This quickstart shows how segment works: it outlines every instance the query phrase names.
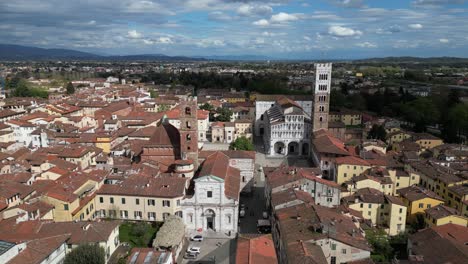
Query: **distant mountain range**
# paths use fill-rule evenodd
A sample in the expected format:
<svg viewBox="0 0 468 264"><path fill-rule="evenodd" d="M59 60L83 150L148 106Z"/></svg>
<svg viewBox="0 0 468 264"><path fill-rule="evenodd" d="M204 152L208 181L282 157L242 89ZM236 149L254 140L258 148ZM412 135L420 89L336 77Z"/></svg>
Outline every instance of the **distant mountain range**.
<svg viewBox="0 0 468 264"><path fill-rule="evenodd" d="M0 60L6 61L45 60L97 60L120 61L204 61L208 60L219 61L287 61L287 59L274 58L260 55L225 55L203 56L195 56L191 57L183 56L170 56L162 54L152 54L130 55L119 56L113 55L101 55L73 50L65 49L49 49L9 44L0 44ZM415 57L386 57L384 58L375 58L352 60L357 63L468 63L468 58L440 57L425 58Z"/></svg>
<svg viewBox="0 0 468 264"><path fill-rule="evenodd" d="M35 60L65 60L69 59L74 60L108 60L131 61L143 61L147 60L156 61L182 61L205 60L202 58L195 58L180 56L169 56L161 54L151 54L133 55L117 56L111 55L107 56L67 49L49 49L7 44L0 44L0 60L12 61Z"/></svg>

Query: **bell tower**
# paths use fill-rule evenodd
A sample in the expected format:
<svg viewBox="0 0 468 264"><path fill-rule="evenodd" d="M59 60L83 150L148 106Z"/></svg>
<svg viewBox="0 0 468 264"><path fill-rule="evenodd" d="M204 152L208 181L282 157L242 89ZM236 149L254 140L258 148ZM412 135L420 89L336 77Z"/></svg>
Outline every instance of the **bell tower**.
<svg viewBox="0 0 468 264"><path fill-rule="evenodd" d="M332 63L320 63L315 65L315 88L314 93L313 116L313 124L312 131L314 132L321 129L328 129L329 113L329 107L331 86L332 68Z"/></svg>
<svg viewBox="0 0 468 264"><path fill-rule="evenodd" d="M197 101L196 97L189 97L180 103L180 126L179 133L180 131L181 156L182 160L192 160L196 170L198 167L198 130L197 107Z"/></svg>

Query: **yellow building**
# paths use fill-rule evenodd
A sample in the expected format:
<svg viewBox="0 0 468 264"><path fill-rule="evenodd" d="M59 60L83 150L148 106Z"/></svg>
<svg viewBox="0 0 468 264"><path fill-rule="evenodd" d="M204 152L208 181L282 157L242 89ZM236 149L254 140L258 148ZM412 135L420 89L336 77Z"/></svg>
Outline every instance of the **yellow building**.
<svg viewBox="0 0 468 264"><path fill-rule="evenodd" d="M381 192L370 188L365 188L358 191L352 195L342 199L345 204L351 209L353 209L362 213L364 219L370 220L376 227L384 229L388 235L393 236L405 231L407 208L401 200L393 196L385 195Z"/></svg>
<svg viewBox="0 0 468 264"><path fill-rule="evenodd" d="M415 222L418 214L424 216L425 210L443 204L444 202L443 198L438 196L433 192L418 186L411 186L399 190L396 192L400 195L403 202L407 208L408 217L407 218L409 222Z"/></svg>
<svg viewBox="0 0 468 264"><path fill-rule="evenodd" d="M426 149L431 149L435 147L439 146L443 144L443 140L437 137L427 133L414 133L412 138L414 142L421 146L421 148Z"/></svg>
<svg viewBox="0 0 468 264"><path fill-rule="evenodd" d="M386 135L386 143L389 145L393 145L394 143L398 143L403 141L412 137L411 133L401 130L396 130L398 131L391 132Z"/></svg>
<svg viewBox="0 0 468 264"><path fill-rule="evenodd" d="M180 204L185 195L185 191L189 183L189 178L167 177L156 178L152 177L138 175L134 175L116 184L105 184L98 192L95 200L97 211L97 217L104 218L155 221L163 221L170 215L177 215L182 217L182 209Z"/></svg>
<svg viewBox="0 0 468 264"><path fill-rule="evenodd" d="M109 135L104 134L102 135L98 135L96 139L96 143L95 146L101 149L105 153L110 153L112 147L112 143L115 139L116 138Z"/></svg>
<svg viewBox="0 0 468 264"><path fill-rule="evenodd" d="M468 211L468 209L465 203L468 199L468 184L463 184L455 185L448 187L448 192L446 202L447 205L452 207L456 209L461 213L465 212L463 210Z"/></svg>
<svg viewBox="0 0 468 264"><path fill-rule="evenodd" d="M434 192L445 200L447 205L452 206L448 204L449 198L448 192L450 187L463 184L468 183L468 179L461 178L460 176L456 175L449 171L444 167L428 162L414 162L409 165L410 174L419 175L420 179L420 185Z"/></svg>
<svg viewBox="0 0 468 264"><path fill-rule="evenodd" d="M360 158L352 156L347 156L345 157L340 157L335 159L335 170L336 174L335 181L339 184L341 184L352 179L352 178L357 176L361 174L372 166L366 161Z"/></svg>
<svg viewBox="0 0 468 264"><path fill-rule="evenodd" d="M246 102L246 98L247 99L243 93L228 93L223 95L223 99L224 99L229 103L235 103L242 102Z"/></svg>
<svg viewBox="0 0 468 264"><path fill-rule="evenodd" d="M253 124L252 120L237 120L234 122L235 128L235 139L236 139L243 136L249 139L251 139L252 138Z"/></svg>
<svg viewBox="0 0 468 264"><path fill-rule="evenodd" d="M391 179L394 184L394 194L392 195L397 195L397 191L404 188L415 185L419 184L420 179L419 175L413 174L411 174L403 170L399 169L389 169L388 171Z"/></svg>
<svg viewBox="0 0 468 264"><path fill-rule="evenodd" d="M361 189L370 188L381 192L387 195L394 195L394 185L390 177L377 177L369 175L366 171L360 175L355 177L351 180L345 183L350 195L354 193Z"/></svg>
<svg viewBox="0 0 468 264"><path fill-rule="evenodd" d="M95 193L103 184L108 172L99 170L95 170L88 173L78 172L63 176L56 180L48 182L48 184L40 187L43 191L42 200L47 203L52 205L55 207L54 216L54 221L59 222L71 221L78 220L82 221L94 219L95 206L94 201Z"/></svg>
<svg viewBox="0 0 468 264"><path fill-rule="evenodd" d="M444 225L450 223L466 227L468 226L468 218L462 216L453 208L442 205L437 206L426 210L425 218L425 222L428 227L435 226L439 226Z"/></svg>
<svg viewBox="0 0 468 264"><path fill-rule="evenodd" d="M338 112L330 112L329 116L330 120L330 121L341 122L345 124L347 126L358 126L362 124L362 115L360 112L345 109Z"/></svg>
<svg viewBox="0 0 468 264"><path fill-rule="evenodd" d="M58 157L64 160L78 165L81 169L85 169L92 165L96 165L94 157L100 153L96 153L99 152L103 151L99 149L98 148L99 151L92 147L84 147L80 145L75 145L73 146L64 148L62 152L58 155Z"/></svg>

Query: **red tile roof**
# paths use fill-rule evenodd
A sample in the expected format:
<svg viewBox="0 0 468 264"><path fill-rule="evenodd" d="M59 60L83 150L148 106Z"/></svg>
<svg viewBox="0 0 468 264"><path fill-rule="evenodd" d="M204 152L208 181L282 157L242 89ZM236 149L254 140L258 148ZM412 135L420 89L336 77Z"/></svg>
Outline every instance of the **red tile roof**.
<svg viewBox="0 0 468 264"><path fill-rule="evenodd" d="M367 161L357 157L353 156L346 156L344 157L339 157L335 159L336 164L341 165L346 164L353 165L366 166L370 166L370 165Z"/></svg>
<svg viewBox="0 0 468 264"><path fill-rule="evenodd" d="M59 235L41 238L35 239L27 242L25 249L19 252L20 253L8 262L8 264L26 264L24 263L33 264L37 264L41 263L45 260L56 250L61 246L67 242L70 236L69 234L62 234L64 235ZM65 247L63 250L66 251Z"/></svg>
<svg viewBox="0 0 468 264"><path fill-rule="evenodd" d="M216 152L208 157L203 163L201 170L199 174L200 177L207 176L215 176L219 178L224 180L225 194L229 198L237 200L239 199L240 185L240 172L238 169L229 166L229 157L221 152Z"/></svg>
<svg viewBox="0 0 468 264"><path fill-rule="evenodd" d="M251 264L264 263L273 264L278 263L278 261L272 237L270 234L266 235L253 235L241 234L237 239L237 244L236 259L235 263L240 264Z"/></svg>

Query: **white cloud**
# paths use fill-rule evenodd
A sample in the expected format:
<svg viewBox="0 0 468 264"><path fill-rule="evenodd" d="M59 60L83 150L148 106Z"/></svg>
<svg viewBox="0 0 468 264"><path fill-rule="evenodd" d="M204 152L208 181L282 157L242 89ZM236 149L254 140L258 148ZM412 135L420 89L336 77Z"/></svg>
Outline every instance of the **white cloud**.
<svg viewBox="0 0 468 264"><path fill-rule="evenodd" d="M143 35L139 32L138 32L135 30L130 30L127 35L128 37L134 39L138 39L142 37Z"/></svg>
<svg viewBox="0 0 468 264"><path fill-rule="evenodd" d="M244 16L249 16L266 15L271 14L273 10L269 5L257 4L244 4L240 6L239 6L237 10L237 14Z"/></svg>
<svg viewBox="0 0 468 264"><path fill-rule="evenodd" d="M260 20L253 22L253 25L260 26L268 26L270 24L268 20L264 19L260 19Z"/></svg>
<svg viewBox="0 0 468 264"><path fill-rule="evenodd" d="M305 39L303 40L310 41L311 41L311 38L307 36L302 37Z"/></svg>
<svg viewBox="0 0 468 264"><path fill-rule="evenodd" d="M358 30L354 30L354 29L341 26L331 26L330 28L329 26L328 33L331 35L338 37L347 37L358 36L362 35L362 32Z"/></svg>
<svg viewBox="0 0 468 264"><path fill-rule="evenodd" d="M443 38L439 39L440 44L441 43L445 43L443 44L448 43L450 42L450 40L445 38L444 38Z"/></svg>
<svg viewBox="0 0 468 264"><path fill-rule="evenodd" d="M356 46L363 48L375 48L379 47L375 44L370 42L364 42L360 43L357 43Z"/></svg>
<svg viewBox="0 0 468 264"><path fill-rule="evenodd" d="M215 39L202 39L204 40L200 40L197 44L196 42L197 46L199 46L204 48L209 47L221 47L226 46L226 44L223 40Z"/></svg>
<svg viewBox="0 0 468 264"><path fill-rule="evenodd" d="M167 37L160 37L156 40L158 40L158 43L165 44L172 44L173 42L171 38Z"/></svg>
<svg viewBox="0 0 468 264"><path fill-rule="evenodd" d="M279 13L274 15L273 14L270 20L274 23L282 23L286 22L295 21L299 19L299 14L290 14L282 12Z"/></svg>
<svg viewBox="0 0 468 264"><path fill-rule="evenodd" d="M418 23L416 24L409 24L408 27L412 29L421 29L424 27L420 24Z"/></svg>

